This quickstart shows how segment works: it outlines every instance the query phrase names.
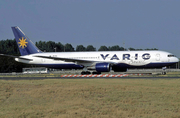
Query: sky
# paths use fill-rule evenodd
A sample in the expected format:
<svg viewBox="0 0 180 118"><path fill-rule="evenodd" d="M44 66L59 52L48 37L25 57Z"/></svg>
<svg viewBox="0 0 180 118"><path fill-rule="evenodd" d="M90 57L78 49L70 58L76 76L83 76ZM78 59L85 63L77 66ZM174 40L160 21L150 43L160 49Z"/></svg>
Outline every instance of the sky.
<svg viewBox="0 0 180 118"><path fill-rule="evenodd" d="M63 44L70 43L75 49L77 45L83 45L85 46L92 45L98 49L103 45L108 46L120 45L118 46L123 47L129 48L130 47L138 49L155 48L161 50L170 52L180 57L180 6L180 0L0 0L0 40L15 39L11 29L12 26L19 26L24 32L34 43L40 41L49 41L60 42Z"/></svg>

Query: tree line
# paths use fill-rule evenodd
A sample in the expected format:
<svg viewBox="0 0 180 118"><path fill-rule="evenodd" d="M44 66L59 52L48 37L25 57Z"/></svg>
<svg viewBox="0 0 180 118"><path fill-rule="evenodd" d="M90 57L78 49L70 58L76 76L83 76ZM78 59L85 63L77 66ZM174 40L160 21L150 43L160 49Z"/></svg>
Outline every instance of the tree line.
<svg viewBox="0 0 180 118"><path fill-rule="evenodd" d="M133 50L131 51L140 50L159 50L155 48L147 49L149 48L145 49L139 49L131 48L131 47L127 49L123 48L125 47L121 47L118 45L112 46L106 47L108 46L99 46L101 47L97 50L96 49L94 46L90 45L89 45L86 47L82 45L78 45L77 44L76 49L70 44L68 43L64 45L62 43L58 42L58 43L51 41L38 41L40 42L36 42L35 44L41 51L46 52L67 52L82 51L116 51ZM18 47L15 38L14 40L8 39L6 40L0 40L0 54L18 55L20 55Z"/></svg>
<svg viewBox="0 0 180 118"><path fill-rule="evenodd" d="M41 51L46 52L67 52L82 51L97 51L95 47L91 45L89 45L86 47L82 45L78 45L77 44L76 49L70 44L68 43L64 45L60 43L61 42L56 43L52 41L44 42L46 41L38 41L40 42L36 42L36 45ZM121 47L117 45L113 46L108 46L110 47L105 46L101 46L98 50L99 51L117 51L132 50L132 51L139 50L159 50L155 48L147 49L139 49L131 48L131 47L127 49L126 49L123 47Z"/></svg>
<svg viewBox="0 0 180 118"><path fill-rule="evenodd" d="M123 47L118 46L118 45L112 46L106 47L108 46L102 46L97 50L96 49L94 46L90 45L89 45L86 47L82 45L77 45L75 49L71 44L68 43L64 45L62 43L58 42L58 43L51 41L39 41L34 44L42 51L45 52L67 52L82 51L116 51L133 50L159 50L155 48L149 49L136 49L132 48L126 49ZM21 63L16 62L13 58L9 57L2 57L1 55L0 60L0 73L11 72L22 72L22 68L30 67L34 67L34 65L23 64ZM6 39L8 40L0 40L0 54L4 54L20 56L20 54L15 38L14 40L10 39Z"/></svg>

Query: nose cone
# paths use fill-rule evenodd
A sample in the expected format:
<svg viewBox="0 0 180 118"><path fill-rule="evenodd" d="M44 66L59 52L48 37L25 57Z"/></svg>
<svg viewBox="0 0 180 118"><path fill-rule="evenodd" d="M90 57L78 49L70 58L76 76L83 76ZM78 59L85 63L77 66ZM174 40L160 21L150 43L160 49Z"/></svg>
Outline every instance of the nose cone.
<svg viewBox="0 0 180 118"><path fill-rule="evenodd" d="M179 62L179 59L176 57L175 56L173 61L175 62Z"/></svg>
<svg viewBox="0 0 180 118"><path fill-rule="evenodd" d="M178 61L180 60L176 57L174 57L169 60L174 63L180 62Z"/></svg>

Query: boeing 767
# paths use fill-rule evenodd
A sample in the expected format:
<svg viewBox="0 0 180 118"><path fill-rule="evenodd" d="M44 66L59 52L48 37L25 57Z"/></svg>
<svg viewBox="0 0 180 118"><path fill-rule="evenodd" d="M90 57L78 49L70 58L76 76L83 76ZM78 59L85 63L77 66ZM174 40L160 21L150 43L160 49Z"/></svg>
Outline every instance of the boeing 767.
<svg viewBox="0 0 180 118"><path fill-rule="evenodd" d="M14 34L17 43L21 56L16 56L1 54L1 56L9 56L14 57L17 62L20 62L28 64L38 65L42 67L45 67L57 69L84 69L81 74L90 74L92 71L94 75L95 74L103 72L109 72L112 70L115 72L124 72L128 70L126 69L133 68L161 68L167 66L169 66L178 62L179 60L176 56L168 52L162 51L105 51L83 52L43 52L37 48L34 44L25 34L19 27L16 26L11 28Z"/></svg>

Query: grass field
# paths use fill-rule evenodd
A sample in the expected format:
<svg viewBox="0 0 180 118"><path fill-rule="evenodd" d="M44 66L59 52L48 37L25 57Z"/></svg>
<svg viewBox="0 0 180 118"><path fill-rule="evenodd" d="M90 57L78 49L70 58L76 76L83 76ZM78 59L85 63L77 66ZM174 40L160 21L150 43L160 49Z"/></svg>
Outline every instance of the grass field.
<svg viewBox="0 0 180 118"><path fill-rule="evenodd" d="M44 80L0 80L0 117L4 118L8 118L12 117L17 118L37 118L41 117L50 118L58 117L63 118L72 118L76 117L89 118L125 118L129 117L138 118L180 118L180 79L152 79L154 80L146 79L82 79L48 79Z"/></svg>

